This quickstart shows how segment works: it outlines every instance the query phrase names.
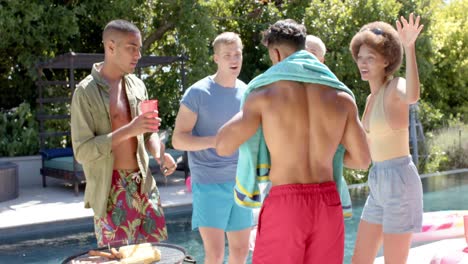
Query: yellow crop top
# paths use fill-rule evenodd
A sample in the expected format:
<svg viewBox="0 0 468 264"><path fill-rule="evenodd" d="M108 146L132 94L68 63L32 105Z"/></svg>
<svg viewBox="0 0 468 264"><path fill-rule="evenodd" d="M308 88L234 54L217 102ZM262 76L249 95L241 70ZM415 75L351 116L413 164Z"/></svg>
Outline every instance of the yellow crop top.
<svg viewBox="0 0 468 264"><path fill-rule="evenodd" d="M389 124L385 115L384 104L384 97L386 85L380 89L377 94L369 117L368 128L365 127L367 138L369 145L371 157L373 161L382 161L409 155L409 135L408 128L400 129L392 129ZM368 104L366 107L362 120L366 117Z"/></svg>

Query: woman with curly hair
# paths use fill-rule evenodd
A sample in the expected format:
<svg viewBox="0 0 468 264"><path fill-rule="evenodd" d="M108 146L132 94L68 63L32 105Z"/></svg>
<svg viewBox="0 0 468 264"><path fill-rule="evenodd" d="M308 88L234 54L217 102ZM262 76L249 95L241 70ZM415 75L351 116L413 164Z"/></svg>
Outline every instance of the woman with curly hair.
<svg viewBox="0 0 468 264"><path fill-rule="evenodd" d="M417 102L420 96L420 87L415 50L415 42L423 27L420 23L420 18L410 14L409 21L402 17L400 21L396 21L396 30L390 25L384 22L374 22L364 25L351 41L350 49L361 74L361 78L369 83L370 91L362 118L362 122L366 132L373 164L370 170L368 181L370 192L363 210L358 230L352 263L373 263L379 249L383 242L385 263L406 263L411 242L412 233L420 231L422 224L423 205L422 196L422 184L416 168L410 156L408 127L409 123L409 105ZM406 55L406 79L392 76L400 67L403 57L403 51Z"/></svg>

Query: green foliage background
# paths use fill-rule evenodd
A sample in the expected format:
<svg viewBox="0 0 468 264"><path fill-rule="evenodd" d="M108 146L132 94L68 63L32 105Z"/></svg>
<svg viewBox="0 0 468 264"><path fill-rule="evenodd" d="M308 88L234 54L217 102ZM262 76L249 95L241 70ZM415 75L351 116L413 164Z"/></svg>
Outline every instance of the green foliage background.
<svg viewBox="0 0 468 264"><path fill-rule="evenodd" d="M176 64L142 69L142 74L151 96L159 99L165 128L172 128L183 89L216 70L212 60L211 42L216 35L224 31L233 31L240 34L244 45L244 61L240 79L247 82L268 68L270 63L266 50L260 43L262 31L278 19L292 18L305 24L309 33L319 36L327 45L326 65L356 93L358 106L362 112L368 90L368 84L362 81L349 51L349 44L352 37L364 24L377 20L385 21L393 25L401 15L407 17L411 11L421 16L425 27L417 43L417 56L422 89L419 114L426 131L433 131L447 124L450 116L457 116L463 123L468 121L467 56L468 31L467 26L468 0L416 0L410 1L388 0L297 0L293 1L243 0L120 0L106 1L84 0L0 0L0 108L5 112L25 102L30 104L33 115L36 110L37 89L34 83L39 77L35 64L67 52L102 53L101 32L106 23L112 19L123 18L134 22L142 31L144 55L160 55L167 56L186 55L190 59L186 62L187 78L184 88L180 76L181 64ZM68 120L48 121L46 129L52 131L68 130ZM47 96L71 96L71 89L48 87ZM46 106L49 112L67 114L69 105L51 105ZM48 79L65 79L67 74L56 70L43 72ZM0 146L0 155L25 155L24 150L2 151ZM61 138L49 145L68 144L67 139ZM89 71L77 72L77 78L83 78ZM397 74L404 76L404 64Z"/></svg>
<svg viewBox="0 0 468 264"><path fill-rule="evenodd" d="M30 107L28 103L23 103L16 107L0 114L0 136L0 153L7 156L15 156L19 152L24 155L37 154L39 143L37 139L38 135L38 126L34 116L31 113Z"/></svg>

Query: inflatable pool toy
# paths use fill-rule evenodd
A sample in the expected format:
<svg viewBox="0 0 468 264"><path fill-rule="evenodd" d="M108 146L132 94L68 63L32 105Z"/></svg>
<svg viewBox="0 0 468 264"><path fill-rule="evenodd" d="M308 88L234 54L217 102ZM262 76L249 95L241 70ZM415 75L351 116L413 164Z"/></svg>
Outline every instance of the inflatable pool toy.
<svg viewBox="0 0 468 264"><path fill-rule="evenodd" d="M186 187L188 192L190 193L192 192L191 177L192 176L188 176L185 181Z"/></svg>
<svg viewBox="0 0 468 264"><path fill-rule="evenodd" d="M444 256L439 256L437 255L431 260L430 264L459 264L468 263L468 254L460 250L461 251L453 252L451 254Z"/></svg>
<svg viewBox="0 0 468 264"><path fill-rule="evenodd" d="M418 233L413 233L413 242L420 242L438 240L463 236L464 232L463 216L468 214L468 210L453 210L449 211L445 211L427 212L423 214L423 222L422 231Z"/></svg>
<svg viewBox="0 0 468 264"><path fill-rule="evenodd" d="M464 264L468 263L468 248L465 239L451 239L449 240L443 240L443 242L438 245L435 255L431 258L430 264Z"/></svg>
<svg viewBox="0 0 468 264"><path fill-rule="evenodd" d="M464 229L463 216L468 214L468 210L454 210L450 211L445 211L427 212L423 214L423 222L422 231L418 233L414 233L412 238L413 242L420 242L438 240L459 237L464 235Z"/></svg>

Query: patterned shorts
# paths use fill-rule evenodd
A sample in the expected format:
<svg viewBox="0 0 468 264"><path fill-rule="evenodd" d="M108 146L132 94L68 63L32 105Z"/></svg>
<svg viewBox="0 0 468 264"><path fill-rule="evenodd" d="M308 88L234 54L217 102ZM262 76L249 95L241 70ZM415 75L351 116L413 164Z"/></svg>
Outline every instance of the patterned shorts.
<svg viewBox="0 0 468 264"><path fill-rule="evenodd" d="M167 239L167 231L163 211L160 204L158 191L151 193L140 194L141 183L140 185L141 176L139 172L130 171L124 170L113 170L112 183L107 205L107 216L100 218L94 216L94 223L97 242L99 247L108 246L118 246L124 244L147 242L159 242Z"/></svg>

